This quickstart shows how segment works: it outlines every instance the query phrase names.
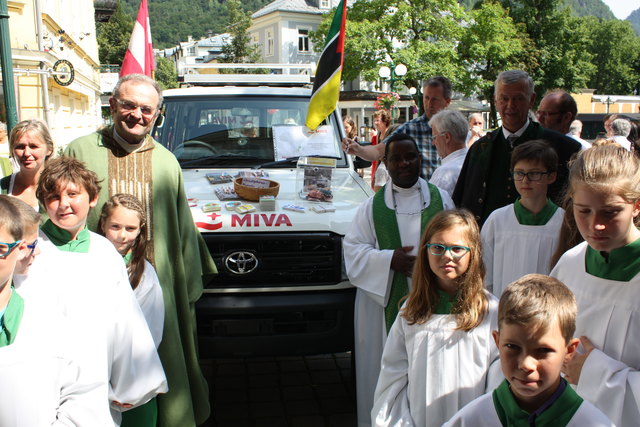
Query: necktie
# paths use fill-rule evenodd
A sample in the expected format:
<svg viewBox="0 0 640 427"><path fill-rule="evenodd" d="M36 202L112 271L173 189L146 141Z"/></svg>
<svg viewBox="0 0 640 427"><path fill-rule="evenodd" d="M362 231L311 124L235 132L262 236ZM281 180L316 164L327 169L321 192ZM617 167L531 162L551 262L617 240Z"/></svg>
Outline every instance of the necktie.
<svg viewBox="0 0 640 427"><path fill-rule="evenodd" d="M515 147L514 146L515 141L520 137L514 134L512 134L507 137L507 141L509 142L511 148Z"/></svg>

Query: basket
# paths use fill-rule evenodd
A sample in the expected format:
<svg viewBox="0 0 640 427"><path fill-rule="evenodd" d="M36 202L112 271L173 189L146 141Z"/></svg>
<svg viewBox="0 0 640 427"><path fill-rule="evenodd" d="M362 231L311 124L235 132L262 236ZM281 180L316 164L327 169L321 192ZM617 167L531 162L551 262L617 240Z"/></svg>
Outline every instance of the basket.
<svg viewBox="0 0 640 427"><path fill-rule="evenodd" d="M239 177L234 179L234 188L237 195L241 198L246 200L255 201L259 201L260 196L270 195L275 197L279 194L280 184L275 181L269 180L269 188L259 188L249 187L242 184L243 177Z"/></svg>

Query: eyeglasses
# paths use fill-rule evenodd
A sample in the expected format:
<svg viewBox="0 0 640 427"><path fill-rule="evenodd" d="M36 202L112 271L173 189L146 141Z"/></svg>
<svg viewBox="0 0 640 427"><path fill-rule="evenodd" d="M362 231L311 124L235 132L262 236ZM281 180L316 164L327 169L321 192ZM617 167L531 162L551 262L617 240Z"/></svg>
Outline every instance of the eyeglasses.
<svg viewBox="0 0 640 427"><path fill-rule="evenodd" d="M564 113L557 111L559 112L557 112L538 111L536 113L537 117L550 116L562 114Z"/></svg>
<svg viewBox="0 0 640 427"><path fill-rule="evenodd" d="M400 163L403 161L410 163L415 161L419 158L419 154L415 152L410 152L408 153L407 153L403 156L397 155L393 155L385 158L386 161L393 163Z"/></svg>
<svg viewBox="0 0 640 427"><path fill-rule="evenodd" d="M469 247L457 245L451 246L440 244L432 244L430 243L426 245L428 248L430 253L435 256L440 256L444 255L448 250L452 257L456 259L460 258L467 254L470 250Z"/></svg>
<svg viewBox="0 0 640 427"><path fill-rule="evenodd" d="M134 111L139 108L142 115L148 116L152 116L155 112L155 108L150 106L142 105L138 105L132 102L118 99L115 99L118 104L123 111L130 112Z"/></svg>
<svg viewBox="0 0 640 427"><path fill-rule="evenodd" d="M12 243L8 243L0 242L0 259L4 259L11 254L11 252L21 243L21 239Z"/></svg>
<svg viewBox="0 0 640 427"><path fill-rule="evenodd" d="M32 243L27 245L26 247L31 250L29 256L33 255L36 247L38 243L38 239L37 239Z"/></svg>
<svg viewBox="0 0 640 427"><path fill-rule="evenodd" d="M519 181L523 181L526 176L529 181L539 181L542 177L542 176L550 173L551 172L530 171L532 172L513 171L513 176L514 180Z"/></svg>

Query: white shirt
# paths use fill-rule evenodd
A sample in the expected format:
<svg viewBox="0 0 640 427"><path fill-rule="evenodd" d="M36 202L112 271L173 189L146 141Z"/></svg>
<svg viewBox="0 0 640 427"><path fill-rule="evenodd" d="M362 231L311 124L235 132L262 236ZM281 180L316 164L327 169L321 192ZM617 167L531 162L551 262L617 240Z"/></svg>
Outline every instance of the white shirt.
<svg viewBox="0 0 640 427"><path fill-rule="evenodd" d="M431 183L445 190L451 195L454 190L468 150L469 148L465 147L451 153L442 159L441 164L434 172L429 181Z"/></svg>

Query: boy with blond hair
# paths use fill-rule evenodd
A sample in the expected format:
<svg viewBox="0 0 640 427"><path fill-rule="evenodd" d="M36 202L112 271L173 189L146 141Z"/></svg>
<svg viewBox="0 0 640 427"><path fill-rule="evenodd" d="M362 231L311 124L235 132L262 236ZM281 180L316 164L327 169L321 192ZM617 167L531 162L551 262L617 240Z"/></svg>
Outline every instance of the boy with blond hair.
<svg viewBox="0 0 640 427"><path fill-rule="evenodd" d="M13 277L17 264L29 255L28 240L24 234L25 225L20 211L15 205L24 202L7 196L0 196L0 397L0 426L7 427L67 425L90 426L109 426L110 418L102 400L107 384L92 381L73 357L70 330L71 326L54 313L47 311L47 305L37 306L25 301L12 285Z"/></svg>
<svg viewBox="0 0 640 427"><path fill-rule="evenodd" d="M612 422L597 408L580 397L560 374L564 363L574 356L579 343L578 339L574 337L577 307L574 295L564 284L555 278L538 274L529 274L510 284L501 296L498 309L498 331L493 331L494 340L499 350L501 366L505 379L495 390L476 399L459 411L445 426L489 426L613 426Z"/></svg>
<svg viewBox="0 0 640 427"><path fill-rule="evenodd" d="M483 225L481 232L484 259L486 268L485 285L498 298L509 283L527 274L535 273L548 274L551 270L551 258L557 246L564 212L548 198L548 187L556 180L558 165L558 154L545 140L532 140L517 146L511 156L511 180L520 197L513 203L495 210Z"/></svg>
<svg viewBox="0 0 640 427"><path fill-rule="evenodd" d="M79 325L80 340L84 340L80 357L85 366L97 381L103 380L109 385L108 396L104 396L104 404L111 407L114 424L120 425L121 411L146 403L157 394L167 391L166 378L148 327L130 286L124 262L111 243L103 237L88 230L86 224L90 209L96 205L100 188L97 176L75 158L59 157L48 162L41 175L36 193L40 202L46 209L49 219L42 225L39 243L42 253L32 264L27 279L20 285L33 300L52 300L65 315ZM31 288L46 277L49 285L46 290L31 292Z"/></svg>

